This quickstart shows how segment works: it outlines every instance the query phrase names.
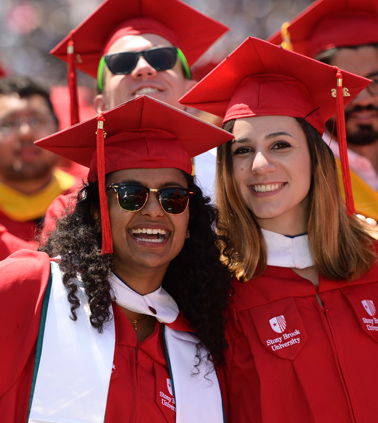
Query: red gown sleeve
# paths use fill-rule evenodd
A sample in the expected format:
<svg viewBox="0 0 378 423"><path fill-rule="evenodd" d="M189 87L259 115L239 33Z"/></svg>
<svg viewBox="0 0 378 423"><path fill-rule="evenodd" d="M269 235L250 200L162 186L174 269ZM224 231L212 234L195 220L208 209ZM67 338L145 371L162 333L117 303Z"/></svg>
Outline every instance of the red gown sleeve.
<svg viewBox="0 0 378 423"><path fill-rule="evenodd" d="M21 249L26 249L37 250L37 244L32 241L25 241L17 237L9 232L4 226L0 224L0 260L3 260L11 254Z"/></svg>
<svg viewBox="0 0 378 423"><path fill-rule="evenodd" d="M46 253L22 250L13 254L6 259L0 262L0 337L1 341L0 356L0 415L3 415L1 411L2 397L17 387L23 385L22 379L25 375L25 370L31 363L30 357L34 356L44 293L48 282L50 271L50 260Z"/></svg>
<svg viewBox="0 0 378 423"><path fill-rule="evenodd" d="M69 210L73 210L75 206L75 200L78 192L71 192L64 194L60 195L52 201L46 212L42 234L42 240L45 240L48 236L55 228L57 219L65 216L67 208L69 208Z"/></svg>

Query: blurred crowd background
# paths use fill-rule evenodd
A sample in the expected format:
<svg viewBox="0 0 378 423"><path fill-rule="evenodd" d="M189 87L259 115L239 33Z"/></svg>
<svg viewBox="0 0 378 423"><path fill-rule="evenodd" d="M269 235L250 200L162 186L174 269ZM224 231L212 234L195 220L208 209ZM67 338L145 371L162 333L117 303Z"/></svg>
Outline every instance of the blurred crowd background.
<svg viewBox="0 0 378 423"><path fill-rule="evenodd" d="M64 63L49 55L49 51L74 28L93 12L103 2L100 0L0 0L0 63L7 73L14 73L43 78L52 85L66 85L67 68ZM280 28L281 24L290 19L310 4L312 0L183 0L188 4L206 14L220 21L230 27L231 31L213 46L200 61L197 66L199 70L199 77L213 65L221 60L244 40L247 36L255 36L264 39ZM93 87L93 79L83 74L78 74L79 85Z"/></svg>

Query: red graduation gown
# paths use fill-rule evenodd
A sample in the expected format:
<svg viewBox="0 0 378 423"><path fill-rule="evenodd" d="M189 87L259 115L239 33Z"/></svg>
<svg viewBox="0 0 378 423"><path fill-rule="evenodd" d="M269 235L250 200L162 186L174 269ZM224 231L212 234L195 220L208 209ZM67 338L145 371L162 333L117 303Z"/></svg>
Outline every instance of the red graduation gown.
<svg viewBox="0 0 378 423"><path fill-rule="evenodd" d="M1 228L5 227L8 233L14 237L12 241L8 235L1 240L0 247L0 260L7 256L6 253L8 250L8 255L21 249L31 249L36 250L38 246L37 242L34 241L36 236L40 234L42 228L44 227L45 215L41 215L38 219L25 221L21 221L15 220L3 211L0 209L0 236L1 234ZM78 189L82 186L82 178L78 178L73 181L71 186L63 191L58 197L63 197L67 196L67 200L71 196L76 197ZM49 224L51 229L55 229L55 223L53 215L49 219ZM43 232L47 235L47 229ZM48 210L47 205L45 212ZM17 242L16 237L20 240Z"/></svg>
<svg viewBox="0 0 378 423"><path fill-rule="evenodd" d="M45 253L22 250L12 255L0 263L0 273L2 277L0 283L0 334L1 343L0 354L0 414L2 423L25 423L27 418L37 339L44 292L48 281L50 269L50 260ZM161 324L157 323L153 334L142 343L138 343L133 327L119 307L113 304L116 335L115 355L109 390L105 423L133 422L138 423L175 423L175 405L169 382L170 378L164 347ZM191 330L182 320L180 329Z"/></svg>
<svg viewBox="0 0 378 423"><path fill-rule="evenodd" d="M0 224L0 260L2 260L12 253L21 249L30 249L32 250L37 249L37 245L32 241L28 242L21 239L15 236L8 231L4 226Z"/></svg>
<svg viewBox="0 0 378 423"><path fill-rule="evenodd" d="M44 221L44 225L42 230L42 234L43 240L51 232L55 229L56 221L58 219L65 216L66 212L66 208L68 207L70 211L73 211L75 206L76 202L77 193L69 193L60 195L53 200L47 209Z"/></svg>
<svg viewBox="0 0 378 423"><path fill-rule="evenodd" d="M230 346L227 352L227 379L230 407L230 423L336 423L370 423L377 420L378 412L377 392L378 386L378 266L353 283L331 281L321 278L318 290L311 282L301 278L292 269L269 266L263 276L245 283L233 282L234 291L228 317L227 334ZM316 295L321 298L322 307Z"/></svg>
<svg viewBox="0 0 378 423"><path fill-rule="evenodd" d="M6 215L0 210L0 225L6 228L9 233L21 240L31 242L39 232L39 225L37 221L29 221L19 222L12 219Z"/></svg>

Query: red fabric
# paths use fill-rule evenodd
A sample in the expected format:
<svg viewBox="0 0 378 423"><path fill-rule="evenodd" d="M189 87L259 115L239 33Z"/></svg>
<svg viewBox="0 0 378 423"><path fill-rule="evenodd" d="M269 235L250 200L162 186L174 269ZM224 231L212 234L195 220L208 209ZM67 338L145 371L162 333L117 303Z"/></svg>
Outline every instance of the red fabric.
<svg viewBox="0 0 378 423"><path fill-rule="evenodd" d="M38 246L32 241L28 242L15 236L8 232L8 231L4 226L0 224L0 260L2 260L12 253L21 249L26 249L35 250Z"/></svg>
<svg viewBox="0 0 378 423"><path fill-rule="evenodd" d="M0 273L5 276L0 283L0 318L3 323L0 327L1 348L0 353L0 414L2 423L26 422L28 409L37 338L43 298L49 276L50 263L46 254L42 253L22 251L17 253L0 263ZM142 343L138 343L133 327L119 307L113 306L116 334L116 343L113 369L110 384L105 423L131 422L140 423L175 423L175 413L169 405L175 404L168 388L166 380L170 378L165 355L161 324L157 323L153 334Z"/></svg>
<svg viewBox="0 0 378 423"><path fill-rule="evenodd" d="M324 131L324 122L331 118L336 112L336 98L332 94L336 88L336 74L338 69L296 53L284 49L260 39L253 37L249 37L178 101L183 104L224 118L224 122L237 118L254 116L281 115L305 119L321 133ZM343 85L350 95L342 97L345 105L372 81L342 70L343 80Z"/></svg>
<svg viewBox="0 0 378 423"><path fill-rule="evenodd" d="M105 174L124 169L149 168L177 168L191 175L192 168L191 158L234 138L231 134L164 103L147 96L141 96L125 103L113 109L103 112L105 139L104 143L105 159ZM36 145L89 168L88 180L92 182L97 179L97 161L96 148L97 116L86 121L37 141Z"/></svg>
<svg viewBox="0 0 378 423"><path fill-rule="evenodd" d="M46 239L46 238L55 228L57 219L62 217L66 215L66 210L73 211L76 203L77 193L70 193L68 194L64 194L59 196L52 202L47 210L45 217L44 226L42 232L42 239Z"/></svg>
<svg viewBox="0 0 378 423"><path fill-rule="evenodd" d="M378 266L355 283L329 281L321 278L318 291L311 282L303 279L290 269L269 266L263 276L245 283L233 282L234 292L229 312L227 331L230 347L227 352L227 381L230 405L230 423L277 423L309 422L322 423L347 422L372 423L378 414L376 395L378 387L378 368L375 364L378 353L378 313L371 317L363 306L362 301L370 300L378 307ZM371 319L375 329L369 330L363 319ZM325 307L321 307L316 297L317 292ZM273 327L277 328L279 333L274 332Z"/></svg>
<svg viewBox="0 0 378 423"><path fill-rule="evenodd" d="M7 73L3 68L1 63L0 66L0 77L3 77L7 75Z"/></svg>
<svg viewBox="0 0 378 423"><path fill-rule="evenodd" d="M78 95L76 75L76 71L75 64L76 58L74 50L74 44L72 38L72 33L71 31L69 41L67 46L68 66L68 86L70 94L70 124L72 125L76 124L80 121L78 99Z"/></svg>
<svg viewBox="0 0 378 423"><path fill-rule="evenodd" d="M35 355L36 343L38 332L44 292L48 281L50 270L49 258L46 254L23 250L16 253L0 263L0 271L2 276L0 284L0 331L1 346L0 351L0 414L2 422L11 423L26 422L28 406ZM22 262L18 259L22 258Z"/></svg>
<svg viewBox="0 0 378 423"><path fill-rule="evenodd" d="M0 225L2 225L6 228L8 232L21 240L26 241L32 241L39 230L39 224L35 221L18 222L13 220L6 215L0 210Z"/></svg>
<svg viewBox="0 0 378 423"><path fill-rule="evenodd" d="M107 198L105 183L105 163L104 140L104 123L105 119L101 113L97 118L96 145L96 150L97 166L95 167L97 170L100 209L102 232L102 243L101 254L113 254L113 241L111 232L110 219ZM117 157L118 161L119 157Z"/></svg>
<svg viewBox="0 0 378 423"><path fill-rule="evenodd" d="M53 104L55 113L57 115L59 122L59 131L70 126L70 115L69 111L70 105L70 95L68 86L64 85L55 85L51 87L51 100ZM97 114L93 106L93 98L95 95L95 91L93 87L79 86L77 87L78 93L78 99L80 111L80 116L83 121L89 119Z"/></svg>
<svg viewBox="0 0 378 423"><path fill-rule="evenodd" d="M172 45L182 49L179 37L168 27L157 20L149 17L144 17L140 16L133 19L128 19L117 26L110 38L103 49L103 54L106 54L112 45L119 39L127 35L156 34L164 38L169 41Z"/></svg>
<svg viewBox="0 0 378 423"><path fill-rule="evenodd" d="M308 116L305 119L322 135L325 131L325 124L321 114L317 109L317 105L311 97L308 90L301 81L289 75L268 74L254 75L245 78L235 90L225 111L224 122L230 121L230 120L256 116L284 116L303 117Z"/></svg>
<svg viewBox="0 0 378 423"><path fill-rule="evenodd" d="M88 168L63 158L60 158L59 162L57 167L65 172L70 174L75 177L78 181L84 181L84 183L87 179L88 173Z"/></svg>
<svg viewBox="0 0 378 423"><path fill-rule="evenodd" d="M337 86L336 90L337 108L337 115L336 119L338 144L339 146L340 158L345 196L346 207L348 216L355 214L355 207L354 203L349 165L346 134L344 114L343 91L343 78L342 73L339 69L337 72Z"/></svg>
<svg viewBox="0 0 378 423"><path fill-rule="evenodd" d="M153 0L136 0L128 3L126 8L124 0L106 0L88 17L71 32L75 46L75 52L79 58L76 64L77 68L97 79L97 69L105 47L114 33L120 29L120 25L132 26L135 32L142 33L152 33L167 37L170 42L177 41L190 66L199 59L212 44L228 30L226 26L203 14L181 1L173 0L167 0L160 2ZM67 62L67 44L71 36L67 36L49 53Z"/></svg>
<svg viewBox="0 0 378 423"><path fill-rule="evenodd" d="M267 40L275 44L279 44L288 37L292 50L310 57L314 57L321 52L330 48L337 47L354 46L366 44L378 43L378 3L374 0L319 0L312 3L292 20L287 26L287 33L283 33L279 31L270 36Z"/></svg>
<svg viewBox="0 0 378 423"><path fill-rule="evenodd" d="M113 371L109 391L105 423L125 421L142 423L159 422L175 422L175 411L165 404L170 404L174 406L174 397L168 392L167 381L170 377L164 349L161 324L157 323L154 334L142 343L137 343L135 332L132 326L119 307L115 305L114 309L116 330L116 346L114 362L115 369ZM138 345L137 355L135 349Z"/></svg>
<svg viewBox="0 0 378 423"><path fill-rule="evenodd" d="M51 100L54 106L54 110L59 120L59 129L61 130L70 126L70 98L68 86L53 86L51 90ZM84 121L96 115L95 109L92 104L92 100L94 95L94 90L83 86L77 87L78 93L78 103L81 120ZM62 170L72 175L80 181L87 180L88 168L61 157L59 160L57 167Z"/></svg>

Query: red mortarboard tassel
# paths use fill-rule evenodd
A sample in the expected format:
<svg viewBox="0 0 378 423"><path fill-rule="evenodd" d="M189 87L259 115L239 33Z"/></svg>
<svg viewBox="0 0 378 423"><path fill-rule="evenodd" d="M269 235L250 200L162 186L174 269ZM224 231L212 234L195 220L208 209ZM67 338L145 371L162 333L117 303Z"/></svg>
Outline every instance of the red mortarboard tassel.
<svg viewBox="0 0 378 423"><path fill-rule="evenodd" d="M75 60L76 60L74 52L74 45L72 37L72 32L70 35L70 39L67 46L68 64L68 84L70 96L70 111L71 125L73 125L80 122L79 114L78 99L77 86L76 73Z"/></svg>
<svg viewBox="0 0 378 423"><path fill-rule="evenodd" d="M100 207L102 228L102 245L101 254L109 254L113 253L113 242L112 238L109 214L105 185L105 163L104 140L104 118L102 114L97 117L97 154L97 171L99 190Z"/></svg>
<svg viewBox="0 0 378 423"><path fill-rule="evenodd" d="M337 77L336 97L337 111L336 119L337 125L337 136L338 140L342 173L345 193L345 197L347 212L349 216L353 215L355 211L351 181L350 174L347 147L345 124L345 117L343 97L344 93L342 71L336 67L337 71L336 77Z"/></svg>

